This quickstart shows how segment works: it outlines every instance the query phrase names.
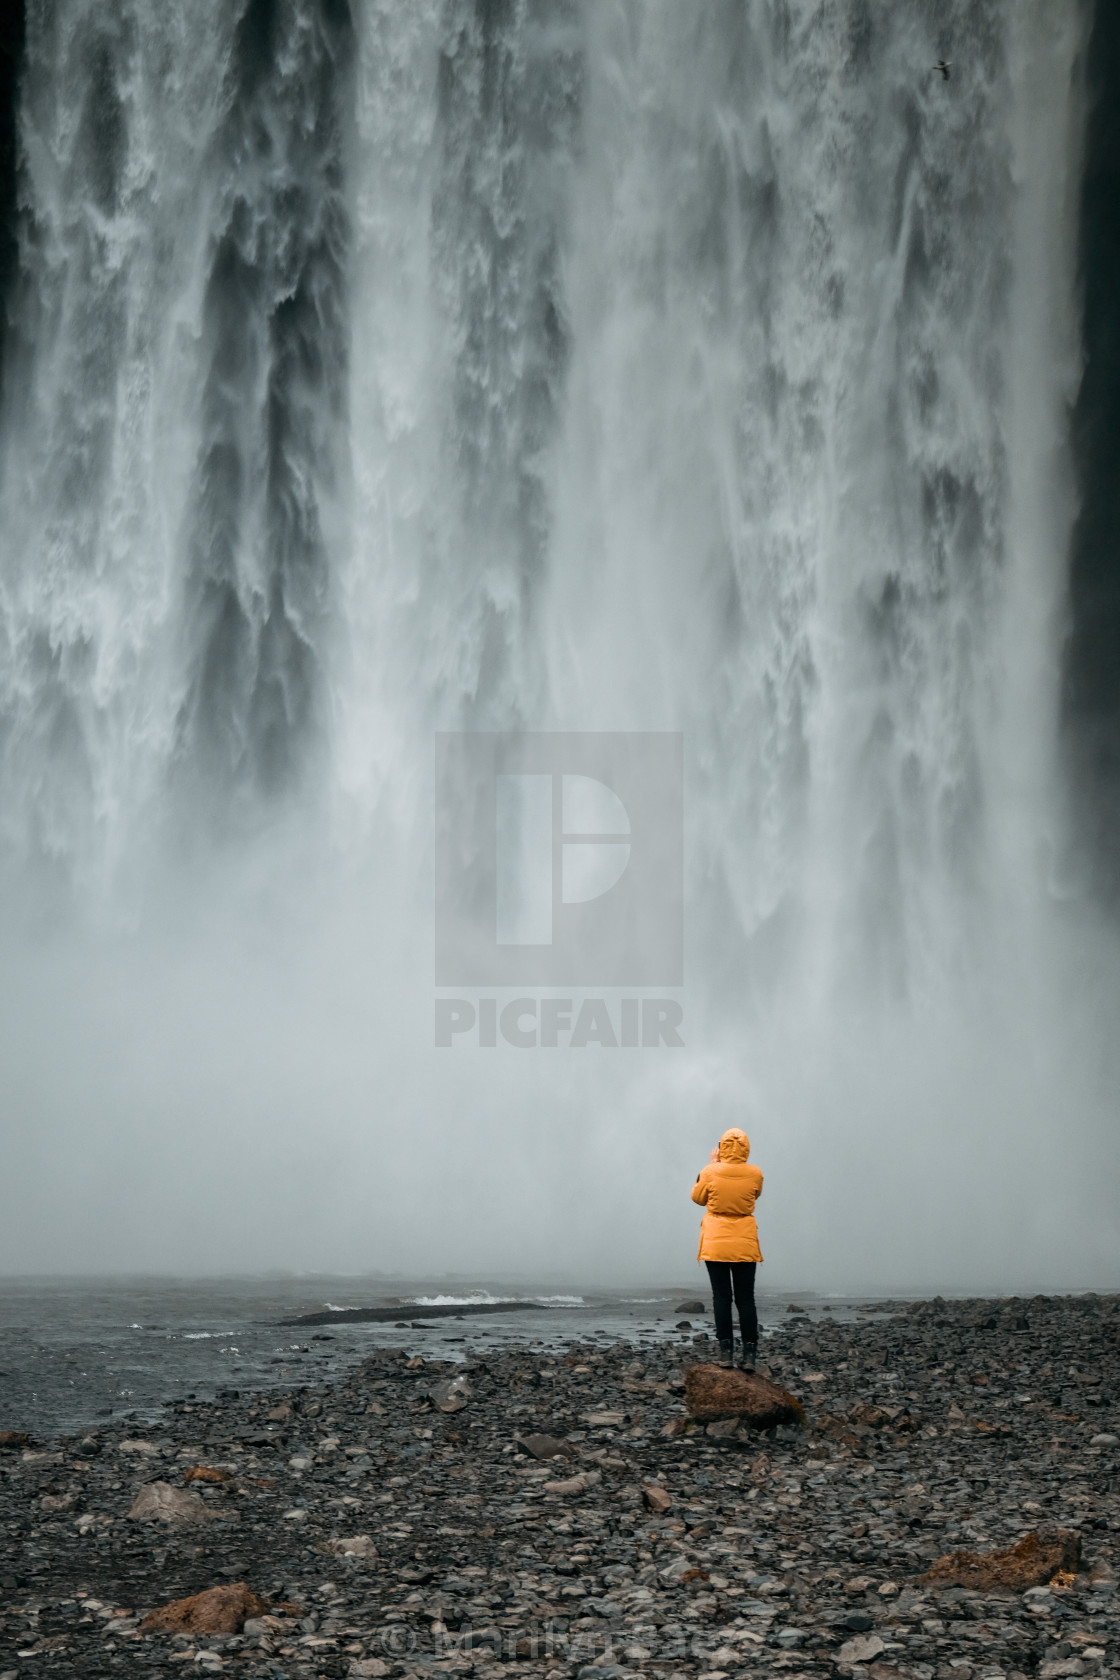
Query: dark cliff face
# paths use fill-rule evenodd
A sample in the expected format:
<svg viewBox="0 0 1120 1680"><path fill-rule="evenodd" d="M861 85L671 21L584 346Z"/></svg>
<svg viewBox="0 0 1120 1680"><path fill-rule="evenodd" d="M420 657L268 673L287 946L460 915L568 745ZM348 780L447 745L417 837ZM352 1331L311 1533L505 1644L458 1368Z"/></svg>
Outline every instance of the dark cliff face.
<svg viewBox="0 0 1120 1680"><path fill-rule="evenodd" d="M1120 902L1120 9L1110 0L1097 0L1089 57L1090 116L1087 135L1081 211L1080 260L1083 294L1084 377L1074 418L1074 440L1082 504L1073 546L1070 582L1071 631L1066 654L1065 727L1081 832L1092 876L1113 902Z"/></svg>
<svg viewBox="0 0 1120 1680"><path fill-rule="evenodd" d="M24 0L0 0L0 297L6 300L18 253L16 221L17 197L17 90L24 38ZM0 335L5 323L5 316L0 312Z"/></svg>

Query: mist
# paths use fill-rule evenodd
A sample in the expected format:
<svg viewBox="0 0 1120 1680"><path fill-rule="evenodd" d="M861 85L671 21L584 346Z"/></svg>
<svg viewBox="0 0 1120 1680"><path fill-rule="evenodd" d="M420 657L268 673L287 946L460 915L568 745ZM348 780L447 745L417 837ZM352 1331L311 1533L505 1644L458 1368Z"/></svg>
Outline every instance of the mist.
<svg viewBox="0 0 1120 1680"><path fill-rule="evenodd" d="M19 95L19 261L10 296L0 461L0 1077L3 1087L0 1272L300 1272L619 1282L692 1276L697 1218L687 1192L722 1129L742 1124L767 1181L759 1212L765 1287L889 1293L1109 1288L1120 1282L1120 1220L1115 1209L1120 933L1086 857L1061 721L1070 546L1080 506L1069 418L1081 381L1077 221L1087 122L1085 9L1072 3L905 4L876 19L859 3L774 12L728 1L610 0L204 4L183 15L67 2L29 20ZM680 731L684 744L684 985L652 988L683 1008L681 1048L434 1043L435 731ZM589 984L535 993L616 1002L631 990Z"/></svg>

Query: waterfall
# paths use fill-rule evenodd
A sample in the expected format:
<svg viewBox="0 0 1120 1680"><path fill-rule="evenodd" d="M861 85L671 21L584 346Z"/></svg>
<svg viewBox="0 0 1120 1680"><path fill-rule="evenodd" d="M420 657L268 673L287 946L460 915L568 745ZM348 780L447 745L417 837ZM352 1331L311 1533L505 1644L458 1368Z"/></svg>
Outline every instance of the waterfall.
<svg viewBox="0 0 1120 1680"><path fill-rule="evenodd" d="M865 0L363 0L203 0L187 12L62 0L30 8L20 107L22 224L0 445L0 862L4 1043L36 1224L12 1202L2 1256L14 1268L70 1244L75 1264L480 1267L681 1276L690 1252L686 1185L723 1125L745 1122L772 1183L762 1228L773 1279L827 1287L1033 1287L1115 1279L1116 1220L1107 1198L1115 936L1075 874L1057 725L1073 493L1067 426L1079 376L1074 260L1086 17L1077 0L874 7ZM682 731L686 762L685 1047L671 1052L437 1050L432 1039L432 741L436 730Z"/></svg>

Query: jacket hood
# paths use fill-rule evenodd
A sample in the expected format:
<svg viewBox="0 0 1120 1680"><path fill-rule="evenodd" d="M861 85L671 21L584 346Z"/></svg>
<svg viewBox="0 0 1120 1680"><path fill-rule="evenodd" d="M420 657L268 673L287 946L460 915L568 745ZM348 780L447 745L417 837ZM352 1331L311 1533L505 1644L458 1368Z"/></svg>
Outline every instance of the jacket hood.
<svg viewBox="0 0 1120 1680"><path fill-rule="evenodd" d="M747 1135L740 1128L730 1128L721 1135L719 1146L719 1157L722 1162L744 1163L749 1159L750 1145Z"/></svg>

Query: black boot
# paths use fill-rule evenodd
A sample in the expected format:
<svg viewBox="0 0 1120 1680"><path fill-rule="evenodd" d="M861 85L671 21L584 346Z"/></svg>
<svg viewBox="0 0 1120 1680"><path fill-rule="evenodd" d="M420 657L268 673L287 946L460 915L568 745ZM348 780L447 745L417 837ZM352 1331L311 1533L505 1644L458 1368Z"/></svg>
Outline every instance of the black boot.
<svg viewBox="0 0 1120 1680"><path fill-rule="evenodd" d="M722 1368L733 1368L733 1344L731 1339L724 1340L720 1339L719 1344L720 1355L719 1363Z"/></svg>
<svg viewBox="0 0 1120 1680"><path fill-rule="evenodd" d="M749 1344L744 1342L741 1347L739 1363L739 1368L745 1372L754 1373L757 1349L755 1344Z"/></svg>

